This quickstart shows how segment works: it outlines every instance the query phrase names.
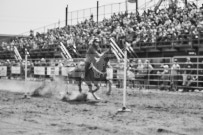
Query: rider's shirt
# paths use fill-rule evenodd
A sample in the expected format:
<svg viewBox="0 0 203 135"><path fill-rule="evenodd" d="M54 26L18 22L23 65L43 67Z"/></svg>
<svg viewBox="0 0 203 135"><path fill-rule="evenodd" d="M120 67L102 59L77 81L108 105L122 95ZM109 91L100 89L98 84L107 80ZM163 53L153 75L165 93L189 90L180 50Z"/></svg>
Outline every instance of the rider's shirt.
<svg viewBox="0 0 203 135"><path fill-rule="evenodd" d="M96 61L95 57L96 58L100 58L100 55L97 49L96 49L92 44L87 51L86 56L86 62L93 63L97 62Z"/></svg>

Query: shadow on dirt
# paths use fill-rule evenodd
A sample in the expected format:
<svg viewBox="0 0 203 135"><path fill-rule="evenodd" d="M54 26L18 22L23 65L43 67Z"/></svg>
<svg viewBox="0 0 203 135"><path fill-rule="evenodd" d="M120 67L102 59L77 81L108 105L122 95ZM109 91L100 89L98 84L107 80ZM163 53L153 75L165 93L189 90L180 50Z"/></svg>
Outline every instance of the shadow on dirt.
<svg viewBox="0 0 203 135"><path fill-rule="evenodd" d="M83 104L88 105L99 106L101 106L97 104L100 102L96 101L83 101L85 102L79 101L65 101L63 100L61 101L66 102L73 105Z"/></svg>

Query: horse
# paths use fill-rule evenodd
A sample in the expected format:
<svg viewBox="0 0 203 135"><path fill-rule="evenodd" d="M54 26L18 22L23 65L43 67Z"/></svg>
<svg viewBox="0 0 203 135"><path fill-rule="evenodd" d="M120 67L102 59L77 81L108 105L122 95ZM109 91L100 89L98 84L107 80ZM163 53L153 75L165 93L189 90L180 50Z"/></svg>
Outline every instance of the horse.
<svg viewBox="0 0 203 135"><path fill-rule="evenodd" d="M111 49L111 48L108 49L102 53L100 58L95 58L97 62L91 63L90 67L86 73L86 74L83 78L82 75L84 75L84 68L81 68L85 66L81 66L75 67L75 69L73 71L68 73L68 78L71 79L72 79L78 82L79 91L81 94L82 90L82 82L85 82L87 85L89 89L89 92L93 95L95 99L101 99L94 94L94 93L100 89L99 82L103 81L106 82L110 82L110 81L106 79L107 73L107 69L109 60L113 57L113 53ZM93 85L92 85L93 83L96 88L93 91ZM110 94L110 92L109 90L107 94Z"/></svg>

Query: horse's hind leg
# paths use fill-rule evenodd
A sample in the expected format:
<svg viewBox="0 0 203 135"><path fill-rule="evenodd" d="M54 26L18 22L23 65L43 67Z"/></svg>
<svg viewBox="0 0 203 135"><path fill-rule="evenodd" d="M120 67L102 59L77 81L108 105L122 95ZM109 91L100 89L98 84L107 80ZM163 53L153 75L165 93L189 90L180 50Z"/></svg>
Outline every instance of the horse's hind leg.
<svg viewBox="0 0 203 135"><path fill-rule="evenodd" d="M98 83L96 82L94 82L94 84L96 88L92 91L93 93L99 90L100 87Z"/></svg>

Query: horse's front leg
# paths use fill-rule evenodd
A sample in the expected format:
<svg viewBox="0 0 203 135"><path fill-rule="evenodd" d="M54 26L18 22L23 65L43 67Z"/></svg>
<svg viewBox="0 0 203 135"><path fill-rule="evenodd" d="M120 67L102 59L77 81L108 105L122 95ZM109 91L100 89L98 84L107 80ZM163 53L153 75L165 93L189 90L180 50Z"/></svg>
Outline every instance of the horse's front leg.
<svg viewBox="0 0 203 135"><path fill-rule="evenodd" d="M86 81L87 87L88 85L89 91L87 92L93 93L92 86L91 82Z"/></svg>
<svg viewBox="0 0 203 135"><path fill-rule="evenodd" d="M82 91L82 80L80 78L78 81L79 92L81 93Z"/></svg>
<svg viewBox="0 0 203 135"><path fill-rule="evenodd" d="M95 82L94 84L96 88L92 91L94 93L100 89L100 87L98 83L99 82Z"/></svg>
<svg viewBox="0 0 203 135"><path fill-rule="evenodd" d="M92 92L93 97L97 100L102 100L100 97L95 94L95 92L99 90L100 86L99 86L98 82L94 82L95 87L96 87Z"/></svg>

